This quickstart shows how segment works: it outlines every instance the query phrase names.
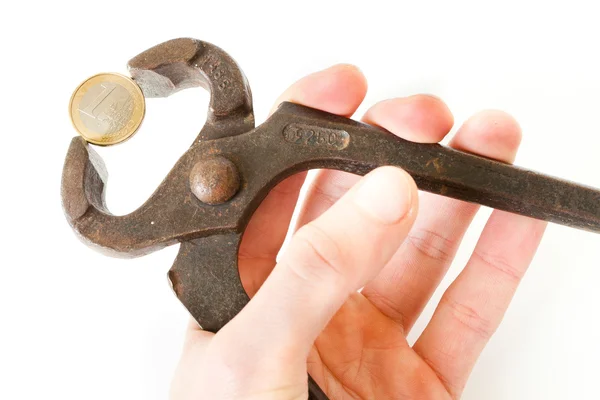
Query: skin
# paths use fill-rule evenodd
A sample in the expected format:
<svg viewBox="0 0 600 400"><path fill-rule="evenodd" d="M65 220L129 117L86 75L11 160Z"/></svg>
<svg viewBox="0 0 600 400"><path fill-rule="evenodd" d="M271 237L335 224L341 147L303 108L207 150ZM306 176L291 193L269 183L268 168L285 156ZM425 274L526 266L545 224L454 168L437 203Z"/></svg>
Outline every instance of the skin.
<svg viewBox="0 0 600 400"><path fill-rule="evenodd" d="M182 356L171 387L171 400L220 399L307 399L307 371L331 399L459 399L475 362L498 325L534 255L547 224L543 222L494 210L467 265L445 292L429 324L412 347L405 338L448 269L479 206L418 191L411 177L396 167L381 167L362 178L342 172L322 169L310 185L304 203L296 204L306 174L295 175L278 185L262 203L249 224L240 249L239 263L242 282L253 300L216 335L201 330L193 320L189 325ZM426 94L385 100L371 107L361 119L412 141L434 143L443 139L454 125L452 114L442 101ZM283 93L277 102L290 101L350 117L363 100L367 89L365 77L352 65L337 65L299 80ZM466 121L449 143L451 147L512 163L521 139L521 129L514 119L502 111L482 111ZM276 259L289 229L295 233L285 251ZM296 226L289 225L296 206L299 211Z"/></svg>

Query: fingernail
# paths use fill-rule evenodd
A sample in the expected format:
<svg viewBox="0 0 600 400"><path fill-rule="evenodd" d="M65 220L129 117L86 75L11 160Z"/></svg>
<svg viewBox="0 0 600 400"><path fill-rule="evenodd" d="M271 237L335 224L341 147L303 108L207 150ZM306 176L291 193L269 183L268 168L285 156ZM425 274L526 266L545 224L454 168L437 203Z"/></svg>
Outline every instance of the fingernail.
<svg viewBox="0 0 600 400"><path fill-rule="evenodd" d="M375 170L364 177L356 191L353 200L356 205L366 213L385 224L391 224L399 222L411 210L413 197L412 192L413 185L410 178L407 173L396 167L384 167Z"/></svg>

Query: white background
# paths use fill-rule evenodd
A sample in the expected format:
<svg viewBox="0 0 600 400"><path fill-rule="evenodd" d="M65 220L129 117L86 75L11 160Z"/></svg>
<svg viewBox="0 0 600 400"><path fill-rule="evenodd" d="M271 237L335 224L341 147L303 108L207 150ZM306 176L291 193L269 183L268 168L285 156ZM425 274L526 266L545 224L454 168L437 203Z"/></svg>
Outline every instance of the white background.
<svg viewBox="0 0 600 400"><path fill-rule="evenodd" d="M168 287L166 274L176 254L176 246L136 260L108 259L78 242L62 215L59 192L62 163L73 132L66 110L70 94L80 81L100 71L126 72L126 60L149 47L174 37L189 36L215 43L231 54L242 66L252 86L257 122L264 120L273 100L292 82L306 74L339 62L355 63L365 72L371 86L359 114L379 99L425 92L445 98L459 123L481 108L501 108L516 116L524 128L524 141L516 164L600 188L600 103L599 10L596 2L458 1L341 2L313 1L275 2L171 2L77 1L3 2L0 6L1 50L1 169L0 388L1 399L165 399L188 316ZM600 303L600 236L552 225L503 323L476 365L463 399L599 399L600 322L597 314ZM108 205L116 214L128 213L144 202L200 130L208 98L200 89L182 92L168 99L149 99L145 123L136 137L123 145L100 149L109 170ZM482 212L476 220L441 290L460 271L488 214ZM410 339L422 329L433 309L430 304Z"/></svg>

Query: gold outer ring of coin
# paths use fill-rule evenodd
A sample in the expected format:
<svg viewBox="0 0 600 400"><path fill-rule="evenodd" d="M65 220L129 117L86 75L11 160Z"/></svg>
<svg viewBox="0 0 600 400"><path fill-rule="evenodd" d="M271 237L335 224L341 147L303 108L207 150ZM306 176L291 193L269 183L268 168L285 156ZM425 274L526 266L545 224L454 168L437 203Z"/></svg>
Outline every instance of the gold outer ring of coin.
<svg viewBox="0 0 600 400"><path fill-rule="evenodd" d="M117 73L101 73L88 78L76 88L70 100L69 109L70 118L76 130L87 142L102 146L114 145L126 141L138 130L144 118L145 112L145 98L141 89L131 78Z"/></svg>

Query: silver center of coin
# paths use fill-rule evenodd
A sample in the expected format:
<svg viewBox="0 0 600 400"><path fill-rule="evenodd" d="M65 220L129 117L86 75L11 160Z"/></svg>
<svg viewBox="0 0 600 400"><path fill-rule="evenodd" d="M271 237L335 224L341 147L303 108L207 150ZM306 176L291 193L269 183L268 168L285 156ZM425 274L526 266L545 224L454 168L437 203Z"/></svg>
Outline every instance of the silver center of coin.
<svg viewBox="0 0 600 400"><path fill-rule="evenodd" d="M94 132L101 135L109 135L117 132L127 125L131 118L134 107L133 99L129 92L121 85L111 82L106 82L90 87L82 98L78 109L82 123L89 129Z"/></svg>

